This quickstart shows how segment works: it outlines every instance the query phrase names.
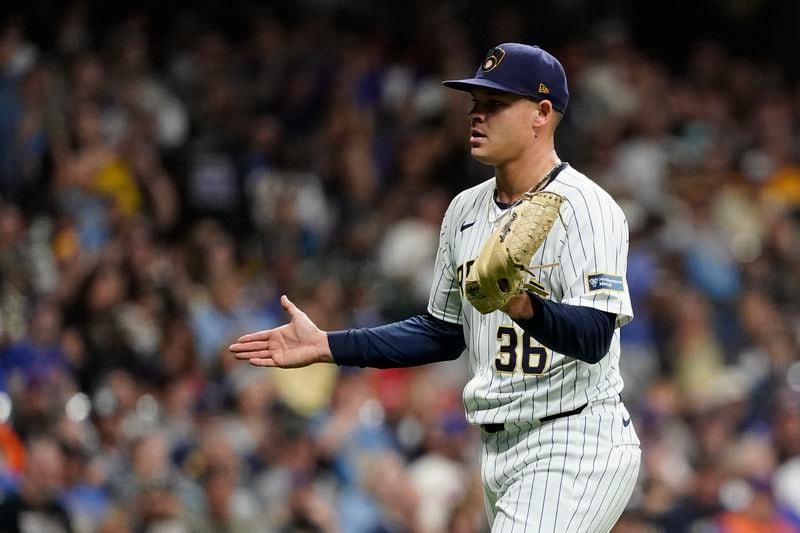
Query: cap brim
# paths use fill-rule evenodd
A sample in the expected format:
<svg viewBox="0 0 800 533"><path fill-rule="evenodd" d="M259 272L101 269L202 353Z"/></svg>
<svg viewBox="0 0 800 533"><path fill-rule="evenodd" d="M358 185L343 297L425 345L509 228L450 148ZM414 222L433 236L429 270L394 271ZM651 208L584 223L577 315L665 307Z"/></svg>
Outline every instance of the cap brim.
<svg viewBox="0 0 800 533"><path fill-rule="evenodd" d="M461 91L469 92L475 88L482 88L491 89L503 92L524 96L529 96L528 94L499 83L489 80L481 78L469 78L471 79L451 80L442 82L443 85L449 88Z"/></svg>

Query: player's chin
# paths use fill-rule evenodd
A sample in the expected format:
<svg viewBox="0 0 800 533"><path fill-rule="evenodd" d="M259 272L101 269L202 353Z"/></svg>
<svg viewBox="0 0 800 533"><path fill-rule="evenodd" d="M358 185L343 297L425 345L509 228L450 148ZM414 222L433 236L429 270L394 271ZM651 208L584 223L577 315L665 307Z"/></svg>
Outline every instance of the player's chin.
<svg viewBox="0 0 800 533"><path fill-rule="evenodd" d="M485 164L490 165L496 165L496 158L491 156L493 155L483 147L471 147L471 156L478 161Z"/></svg>

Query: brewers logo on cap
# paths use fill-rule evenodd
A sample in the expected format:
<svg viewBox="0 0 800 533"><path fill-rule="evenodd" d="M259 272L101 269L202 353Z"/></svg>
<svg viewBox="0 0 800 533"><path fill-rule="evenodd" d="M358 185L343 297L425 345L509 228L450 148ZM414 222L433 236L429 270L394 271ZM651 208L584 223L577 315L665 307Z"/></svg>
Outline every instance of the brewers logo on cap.
<svg viewBox="0 0 800 533"><path fill-rule="evenodd" d="M523 96L538 101L549 98L555 110L561 113L565 111L569 96L566 77L561 63L554 57L539 47L515 43L502 43L490 50L478 65L473 78L443 81L444 86L461 91L470 92L477 87Z"/></svg>
<svg viewBox="0 0 800 533"><path fill-rule="evenodd" d="M484 72L488 72L492 70L497 67L505 56L505 52L501 47L496 47L490 51L483 63L482 68Z"/></svg>

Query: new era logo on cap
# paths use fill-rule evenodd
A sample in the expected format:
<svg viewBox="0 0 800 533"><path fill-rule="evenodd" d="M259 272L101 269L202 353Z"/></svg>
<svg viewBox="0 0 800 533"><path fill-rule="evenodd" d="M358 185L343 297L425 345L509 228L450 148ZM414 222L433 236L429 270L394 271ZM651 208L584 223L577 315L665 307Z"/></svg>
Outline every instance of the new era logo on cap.
<svg viewBox="0 0 800 533"><path fill-rule="evenodd" d="M546 99L551 101L555 110L564 113L569 97L566 78L563 67L557 59L540 47L516 43L504 43L490 50L473 78L445 81L444 85L451 88L468 92L477 87L492 89L528 97L538 101Z"/></svg>

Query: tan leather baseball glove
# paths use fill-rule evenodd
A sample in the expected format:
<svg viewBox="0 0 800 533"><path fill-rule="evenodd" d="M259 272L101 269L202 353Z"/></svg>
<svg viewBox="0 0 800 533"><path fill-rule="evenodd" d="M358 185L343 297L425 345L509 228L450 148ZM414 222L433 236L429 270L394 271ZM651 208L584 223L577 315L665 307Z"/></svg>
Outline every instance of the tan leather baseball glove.
<svg viewBox="0 0 800 533"><path fill-rule="evenodd" d="M561 195L545 191L524 194L518 204L512 207L504 223L498 227L484 244L467 277L465 287L466 296L475 308L484 315L504 307L511 298L527 290L544 295L542 287L524 280L537 266L530 265L533 256L540 247L559 216L560 205L566 200Z"/></svg>

